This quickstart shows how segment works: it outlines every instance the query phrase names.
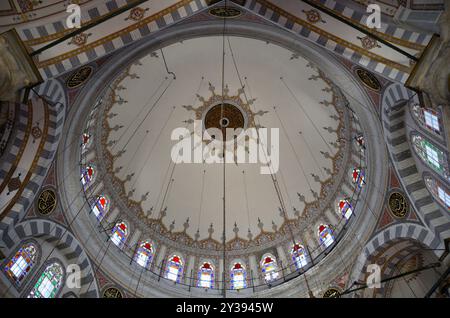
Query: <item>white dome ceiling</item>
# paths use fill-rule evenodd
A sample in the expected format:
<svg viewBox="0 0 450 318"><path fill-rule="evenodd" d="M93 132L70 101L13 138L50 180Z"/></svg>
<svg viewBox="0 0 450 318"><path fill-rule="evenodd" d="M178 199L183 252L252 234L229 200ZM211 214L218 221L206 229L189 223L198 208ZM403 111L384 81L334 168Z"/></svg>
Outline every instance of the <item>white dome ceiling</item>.
<svg viewBox="0 0 450 318"><path fill-rule="evenodd" d="M223 173L221 164L174 164L170 155L175 142L170 140L174 128L185 127L193 131L191 120L196 119L195 111L189 107L202 109L213 93L221 96L222 78L222 36L189 39L164 48L164 54L170 71L176 73L176 80L167 74L160 50L148 55L131 65L113 84L116 96L114 103L108 106L106 116L110 129L105 132L104 146L113 158L112 172L124 186L123 193L129 199L138 203L147 219L161 219L165 227L175 232L186 230L189 237L201 240L210 237L220 242L223 229ZM337 173L333 161L340 148L338 132L341 128L342 117L333 104L333 89L323 74L306 60L284 48L258 40L238 37L227 37L225 44L225 67L224 80L229 96L239 95L242 80L246 91L236 99L251 113L255 114L255 125L270 128L279 128L280 140L280 167L276 177L288 219L298 219L304 212L305 202L311 202L323 197L321 184L333 182L333 175ZM271 175L260 175L261 164L239 164L229 163L226 167L226 240L234 239L237 233L240 238L248 239L249 230L254 238L262 231L272 232L281 226L286 218L279 210L281 206ZM298 194L304 196L304 203L299 199ZM256 99L248 106L247 100Z"/></svg>

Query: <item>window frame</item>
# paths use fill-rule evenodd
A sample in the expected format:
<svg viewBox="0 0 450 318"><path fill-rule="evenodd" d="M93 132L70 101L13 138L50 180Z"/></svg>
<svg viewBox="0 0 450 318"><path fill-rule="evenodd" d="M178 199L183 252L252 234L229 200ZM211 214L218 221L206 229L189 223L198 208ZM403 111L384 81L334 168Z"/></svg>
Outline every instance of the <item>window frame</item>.
<svg viewBox="0 0 450 318"><path fill-rule="evenodd" d="M29 283L34 277L36 272L40 267L41 258L42 252L40 244L36 241L32 239L28 239L20 242L5 259L2 263L1 266L3 274L14 287L20 293ZM23 247L29 244L33 244L36 249L36 257L35 262L31 269L25 276L22 281L23 282L18 283L15 279L11 277L6 273L5 268L6 266L18 252Z"/></svg>
<svg viewBox="0 0 450 318"><path fill-rule="evenodd" d="M51 264L56 263L60 265L62 270L61 285L60 285L58 290L53 298L48 298L46 299L60 298L61 295L65 287L66 277L65 264L58 258L53 258L48 260L43 264L39 267L38 275L35 275L29 285L25 292L23 293L22 297L24 298L28 298L28 297L35 287L37 283L45 271Z"/></svg>

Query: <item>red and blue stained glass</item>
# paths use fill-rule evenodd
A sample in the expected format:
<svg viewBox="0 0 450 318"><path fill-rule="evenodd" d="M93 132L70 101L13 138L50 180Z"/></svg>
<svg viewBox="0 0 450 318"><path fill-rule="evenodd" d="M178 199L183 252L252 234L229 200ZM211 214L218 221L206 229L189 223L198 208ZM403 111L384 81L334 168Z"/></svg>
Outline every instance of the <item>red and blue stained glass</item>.
<svg viewBox="0 0 450 318"><path fill-rule="evenodd" d="M334 240L331 229L326 225L321 224L319 227L319 237L321 244L322 244L326 247L328 247L333 244Z"/></svg>
<svg viewBox="0 0 450 318"><path fill-rule="evenodd" d="M87 133L83 133L82 138L82 148L84 149L88 147L90 142L91 136Z"/></svg>
<svg viewBox="0 0 450 318"><path fill-rule="evenodd" d="M235 263L232 268L230 272L231 280L231 287L233 290L237 290L242 289L247 287L247 283L246 272L245 267L239 263Z"/></svg>
<svg viewBox="0 0 450 318"><path fill-rule="evenodd" d="M295 244L292 249L291 251L291 255L294 263L297 269L299 269L306 266L308 262L307 259L306 255L306 251L303 245L297 244Z"/></svg>
<svg viewBox="0 0 450 318"><path fill-rule="evenodd" d="M200 267L198 274L198 287L207 288L213 288L214 280L214 269L213 267L210 263L206 262Z"/></svg>
<svg viewBox="0 0 450 318"><path fill-rule="evenodd" d="M109 200L104 196L99 196L93 208L92 209L93 213L94 213L98 220L100 220L103 218L107 211L107 209L109 205Z"/></svg>
<svg viewBox="0 0 450 318"><path fill-rule="evenodd" d="M93 179L95 172L94 168L90 165L85 168L83 168L81 177L81 181L84 187L88 186Z"/></svg>
<svg viewBox="0 0 450 318"><path fill-rule="evenodd" d="M183 263L180 257L179 257L175 255L168 260L165 276L166 278L175 282L180 283L182 274L183 267Z"/></svg>
<svg viewBox="0 0 450 318"><path fill-rule="evenodd" d="M112 232L111 241L117 246L121 248L124 246L128 233L127 225L123 222L120 222L114 227Z"/></svg>
<svg viewBox="0 0 450 318"><path fill-rule="evenodd" d="M360 188L362 188L365 183L365 172L364 170L355 168L352 172L352 177L353 183L358 184L356 185Z"/></svg>
<svg viewBox="0 0 450 318"><path fill-rule="evenodd" d="M153 256L154 253L152 244L150 242L146 241L146 242L141 243L135 256L135 261L141 266L145 268L147 268L151 263Z"/></svg>
<svg viewBox="0 0 450 318"><path fill-rule="evenodd" d="M279 274L277 270L278 270L277 264L275 259L274 258L270 256L265 256L267 257L264 257L261 263L261 266L262 272L266 282L269 282L274 280L278 278Z"/></svg>
<svg viewBox="0 0 450 318"><path fill-rule="evenodd" d="M340 200L339 205L339 209L344 218L348 220L351 216L353 212L352 206L348 200L349 199L344 199L346 200Z"/></svg>
<svg viewBox="0 0 450 318"><path fill-rule="evenodd" d="M5 265L5 270L8 276L14 280L17 284L21 283L26 276L32 268L36 260L37 255L37 251L36 247L32 244L28 244L19 249L12 259Z"/></svg>

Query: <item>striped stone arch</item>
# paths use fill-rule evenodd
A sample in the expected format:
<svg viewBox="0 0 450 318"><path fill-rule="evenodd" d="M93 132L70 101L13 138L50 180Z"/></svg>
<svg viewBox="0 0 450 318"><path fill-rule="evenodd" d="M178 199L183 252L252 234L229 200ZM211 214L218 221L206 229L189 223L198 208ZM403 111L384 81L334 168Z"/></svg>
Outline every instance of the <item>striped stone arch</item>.
<svg viewBox="0 0 450 318"><path fill-rule="evenodd" d="M408 240L412 242L411 246L416 246L415 251L417 251L425 246L433 251L438 258L443 253L445 248L444 243L433 233L422 225L415 223L404 223L391 225L371 238L366 244L362 252L359 256L353 268L348 284L351 284L356 281L361 282L365 282L365 278L367 273L368 265L372 263L376 255L380 255L393 245L402 241ZM386 278L389 273L386 272L384 274ZM408 253L405 250L403 257ZM390 263L395 264L392 259ZM392 266L388 267L393 270ZM414 251L407 249L411 252Z"/></svg>
<svg viewBox="0 0 450 318"><path fill-rule="evenodd" d="M49 80L38 87L36 91L48 101L44 102L37 95L31 96L31 105L20 104L19 109L19 116L17 119L17 126L15 129L15 135L11 138L12 143L7 153L4 154L0 169L0 184L2 184L5 176L16 169L15 164L17 156L29 133L30 125L37 120L42 120L42 118L33 118L33 114L32 107L37 103L44 103L48 113L48 128L45 142L40 152L36 155L34 159L36 163L33 169L28 172L30 175L25 185L20 194L8 211L0 211L0 213L5 214L0 221L0 240L4 238L5 233L9 227L14 225L21 220L32 203L41 186L56 155L63 128L67 103L67 99L63 85L58 80Z"/></svg>
<svg viewBox="0 0 450 318"><path fill-rule="evenodd" d="M38 237L55 246L65 258L68 262L79 265L81 270L81 288L78 294L79 297L90 298L96 298L99 296L97 283L93 274L93 267L91 262L80 243L73 234L69 232L66 228L50 220L44 219L32 219L19 223L14 227L10 227L10 230L3 235L3 242L8 250L14 248L17 243L29 238Z"/></svg>
<svg viewBox="0 0 450 318"><path fill-rule="evenodd" d="M418 170L409 139L409 129L407 129L407 112L409 112L409 101L419 102L417 95L400 84L393 84L388 86L383 95L382 104L382 122L384 130L385 139L392 162L402 185L411 203L426 226L443 242L446 238L450 237L450 216L434 201L433 197L426 187L422 175Z"/></svg>

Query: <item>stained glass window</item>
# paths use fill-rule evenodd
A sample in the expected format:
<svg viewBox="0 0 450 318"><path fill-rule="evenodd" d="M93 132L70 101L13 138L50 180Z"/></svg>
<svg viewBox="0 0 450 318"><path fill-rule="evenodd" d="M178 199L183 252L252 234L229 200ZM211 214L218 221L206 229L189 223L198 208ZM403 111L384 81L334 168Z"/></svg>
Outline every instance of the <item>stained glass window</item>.
<svg viewBox="0 0 450 318"><path fill-rule="evenodd" d="M135 258L136 263L145 268L151 263L154 253L152 244L150 242L146 241L142 243L141 243L136 253Z"/></svg>
<svg viewBox="0 0 450 318"><path fill-rule="evenodd" d="M235 290L237 290L242 289L247 287L246 278L246 273L245 266L238 262L236 263L235 263L231 269L230 273L231 279L231 288Z"/></svg>
<svg viewBox="0 0 450 318"><path fill-rule="evenodd" d="M444 175L448 179L448 172L447 161L443 151L439 149L433 144L424 138L418 135L413 136L413 141L414 147L418 155L432 168L437 172Z"/></svg>
<svg viewBox="0 0 450 318"><path fill-rule="evenodd" d="M82 148L85 149L89 146L91 138L90 134L86 133L83 133L82 138Z"/></svg>
<svg viewBox="0 0 450 318"><path fill-rule="evenodd" d="M435 110L426 108L422 108L419 104L415 104L413 107L413 113L415 116L420 122L423 125L429 130L435 132L435 133L440 134L440 129L441 131L439 120L439 114Z"/></svg>
<svg viewBox="0 0 450 318"><path fill-rule="evenodd" d="M344 218L348 220L351 216L353 212L352 206L347 198L343 200L340 200L338 206L340 212Z"/></svg>
<svg viewBox="0 0 450 318"><path fill-rule="evenodd" d="M365 144L365 140L363 135L362 134L358 134L360 135L355 136L355 139L356 143L362 152L364 152L365 148L366 148Z"/></svg>
<svg viewBox="0 0 450 318"><path fill-rule="evenodd" d="M128 230L127 225L123 222L121 222L116 224L112 231L111 241L117 246L121 248L124 246L128 234Z"/></svg>
<svg viewBox="0 0 450 318"><path fill-rule="evenodd" d="M93 213L94 213L98 220L102 220L102 219L106 213L109 207L109 200L104 196L99 196L96 201L92 209Z"/></svg>
<svg viewBox="0 0 450 318"><path fill-rule="evenodd" d="M270 282L277 279L279 275L278 270L278 268L276 260L273 256L267 255L268 256L264 256L261 262L261 267L264 278L266 282Z"/></svg>
<svg viewBox="0 0 450 318"><path fill-rule="evenodd" d="M354 168L352 172L352 177L353 183L355 183L360 189L365 183L365 171L361 169L357 168Z"/></svg>
<svg viewBox="0 0 450 318"><path fill-rule="evenodd" d="M326 247L328 247L333 244L334 240L331 229L326 225L321 224L318 231L319 235L320 242Z"/></svg>
<svg viewBox="0 0 450 318"><path fill-rule="evenodd" d="M450 208L450 194L448 190L439 182L433 178L429 177L426 177L425 180L426 185L428 189L435 199L441 204L448 209Z"/></svg>
<svg viewBox="0 0 450 318"><path fill-rule="evenodd" d="M198 274L198 287L209 288L213 288L214 280L214 268L210 263L206 262L200 267Z"/></svg>
<svg viewBox="0 0 450 318"><path fill-rule="evenodd" d="M175 256L170 257L167 264L165 277L168 279L173 281L179 283L181 279L183 268L183 264L182 260L179 256L173 255Z"/></svg>
<svg viewBox="0 0 450 318"><path fill-rule="evenodd" d="M7 275L13 279L17 283L21 283L26 276L30 271L34 265L36 260L37 255L37 251L36 246L30 243L21 247L16 253L12 259L6 264L5 269Z"/></svg>
<svg viewBox="0 0 450 318"><path fill-rule="evenodd" d="M28 298L55 298L55 297L62 285L63 281L63 269L60 264L55 262L47 266L46 268L39 278L29 295Z"/></svg>
<svg viewBox="0 0 450 318"><path fill-rule="evenodd" d="M303 245L297 244L296 244L292 247L291 254L292 258L295 265L297 269L299 269L306 266L308 262L307 260L306 251Z"/></svg>
<svg viewBox="0 0 450 318"><path fill-rule="evenodd" d="M94 177L95 173L95 170L93 166L91 165L89 165L85 168L83 168L81 176L81 181L84 187L88 186L92 181Z"/></svg>

